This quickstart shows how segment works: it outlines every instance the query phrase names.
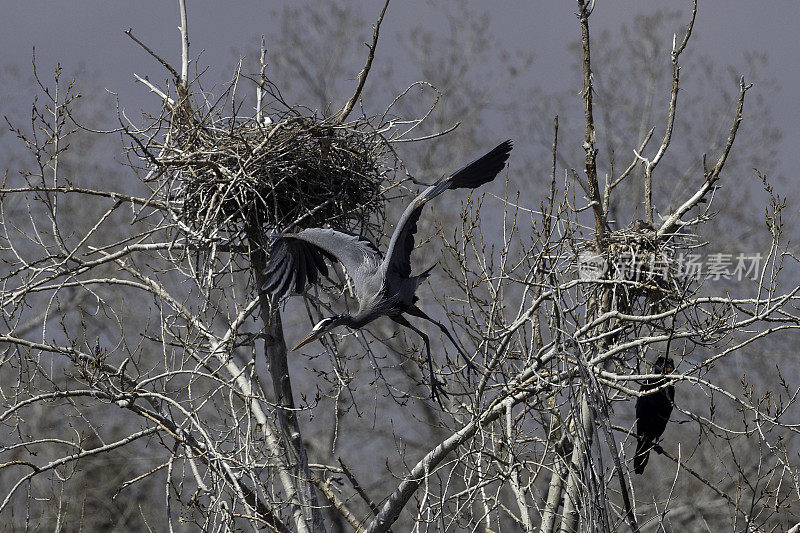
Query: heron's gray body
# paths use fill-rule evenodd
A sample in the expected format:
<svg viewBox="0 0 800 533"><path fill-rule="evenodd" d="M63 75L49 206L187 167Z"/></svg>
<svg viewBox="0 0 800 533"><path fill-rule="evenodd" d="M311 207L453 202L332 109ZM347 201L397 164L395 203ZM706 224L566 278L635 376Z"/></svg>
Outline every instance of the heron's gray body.
<svg viewBox="0 0 800 533"><path fill-rule="evenodd" d="M270 262L265 273L266 282L261 289L282 296L293 290L299 293L304 291L308 283L315 284L320 274L327 275L326 259L341 264L352 283L359 306L358 312L352 315L341 315L322 319L311 332L295 349L340 325L359 328L381 316L388 316L397 322L416 331L425 342L431 374L433 392L435 397L437 383L433 375L428 336L407 321L403 313L427 319L437 325L453 343L468 363L472 364L444 326L429 317L415 305L417 288L427 277L431 268L418 275L411 275L410 258L419 217L425 204L448 189L474 188L493 180L504 166L513 145L510 140L499 145L485 155L425 189L404 211L393 233L385 256L366 238L346 231L324 228L309 228L296 233L283 235L275 241L270 254Z"/></svg>
<svg viewBox="0 0 800 533"><path fill-rule="evenodd" d="M372 243L363 237L338 230L323 228L309 228L298 233L284 236L291 237L313 244L337 258L345 267L345 273L351 280L359 310L351 317L362 327L382 315L395 316L412 306L417 299L415 295L416 289L428 277L430 269L419 275L406 276L401 273L386 275L391 266Z"/></svg>

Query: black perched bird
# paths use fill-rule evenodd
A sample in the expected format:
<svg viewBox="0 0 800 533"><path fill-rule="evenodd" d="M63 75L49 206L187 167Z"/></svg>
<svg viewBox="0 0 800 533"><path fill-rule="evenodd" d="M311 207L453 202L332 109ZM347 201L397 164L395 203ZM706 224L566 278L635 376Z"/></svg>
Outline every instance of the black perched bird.
<svg viewBox="0 0 800 533"><path fill-rule="evenodd" d="M656 448L656 442L663 433L668 422L673 407L674 397L674 385L669 385L654 393L638 397L636 404L636 423L637 447L634 459L634 470L636 474L642 474L647 463L651 449ZM675 367L671 358L661 356L655 361L652 374L667 374L673 372ZM654 389L667 383L667 378L649 378L639 387L642 392Z"/></svg>
<svg viewBox="0 0 800 533"><path fill-rule="evenodd" d="M327 275L326 259L338 262L343 266L354 287L360 310L353 315L345 314L324 318L316 324L308 335L292 349L295 350L341 325L356 329L360 328L381 316L387 316L396 322L415 331L424 341L431 378L432 396L437 399L439 383L434 376L428 336L408 321L406 315L422 318L434 323L456 347L469 366L474 369L474 365L460 348L444 325L431 318L416 305L415 290L428 276L430 268L418 275L412 275L410 261L418 221L425 204L447 190L463 188L473 189L492 181L503 168L513 146L512 141L508 139L486 154L450 175L444 176L417 196L406 208L397 224L384 256L367 238L346 231L323 228L309 228L294 234L283 234L273 244L262 290L281 296L293 290L298 293L305 291L307 284L315 284L320 274Z"/></svg>

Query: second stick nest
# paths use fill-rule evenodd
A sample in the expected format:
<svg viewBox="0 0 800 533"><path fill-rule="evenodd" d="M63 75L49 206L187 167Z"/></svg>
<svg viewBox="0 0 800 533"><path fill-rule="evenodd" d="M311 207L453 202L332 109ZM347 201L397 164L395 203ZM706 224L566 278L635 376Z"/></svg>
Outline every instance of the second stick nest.
<svg viewBox="0 0 800 533"><path fill-rule="evenodd" d="M585 241L578 255L578 270L581 278L617 281L614 286L619 310L627 313L632 311L631 306L640 298L652 304L663 304L678 297L685 283L681 266L676 258L675 242L659 238L651 226L641 221L637 221L630 227L607 233L603 254L597 251L595 241Z"/></svg>

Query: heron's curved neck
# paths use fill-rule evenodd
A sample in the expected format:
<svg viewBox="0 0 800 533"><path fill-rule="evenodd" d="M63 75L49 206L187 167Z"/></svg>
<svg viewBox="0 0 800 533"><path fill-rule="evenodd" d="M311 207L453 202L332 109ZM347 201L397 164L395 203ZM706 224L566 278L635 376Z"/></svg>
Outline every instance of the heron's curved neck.
<svg viewBox="0 0 800 533"><path fill-rule="evenodd" d="M370 322L374 317L364 316L363 317L358 315L352 316L347 314L343 314L336 317L336 321L337 325L343 325L348 327L352 329L358 329Z"/></svg>

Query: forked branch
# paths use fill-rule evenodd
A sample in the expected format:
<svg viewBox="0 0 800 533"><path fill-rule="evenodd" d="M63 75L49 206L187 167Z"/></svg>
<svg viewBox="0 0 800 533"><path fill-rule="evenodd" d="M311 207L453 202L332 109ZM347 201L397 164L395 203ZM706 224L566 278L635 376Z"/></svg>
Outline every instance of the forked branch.
<svg viewBox="0 0 800 533"><path fill-rule="evenodd" d="M644 186L646 219L649 224L653 225L652 178L652 173L666 152L670 144L674 126L679 88L679 57L685 48L691 35L697 11L697 1L695 0L690 20L686 31L680 45L676 46L675 36L673 36L673 46L671 54L672 74L672 85L668 113L667 124L662 142L655 156L649 161L637 153L636 156L643 161L645 165Z"/></svg>
<svg viewBox="0 0 800 533"><path fill-rule="evenodd" d="M716 163L712 169L704 171L704 182L697 191L671 214L669 215L659 228L657 232L659 236L672 232L679 223L681 217L691 209L700 203L706 196L718 180L734 142L742 116L744 101L747 90L751 88L753 84L745 84L744 77L740 78L740 88L738 97L736 110L731 128L728 135L725 146Z"/></svg>

